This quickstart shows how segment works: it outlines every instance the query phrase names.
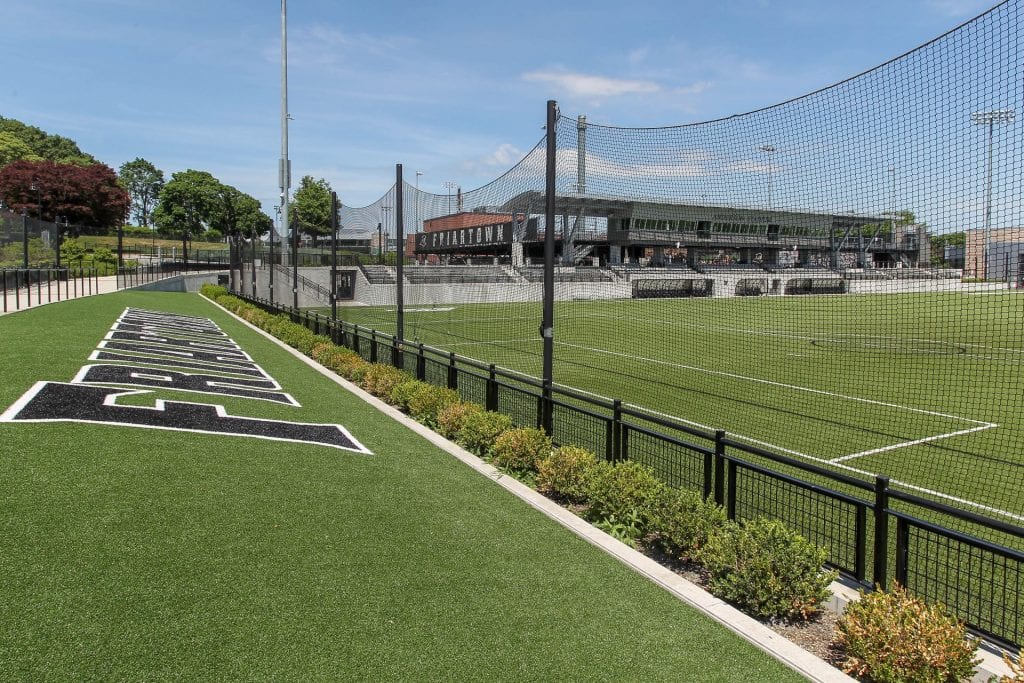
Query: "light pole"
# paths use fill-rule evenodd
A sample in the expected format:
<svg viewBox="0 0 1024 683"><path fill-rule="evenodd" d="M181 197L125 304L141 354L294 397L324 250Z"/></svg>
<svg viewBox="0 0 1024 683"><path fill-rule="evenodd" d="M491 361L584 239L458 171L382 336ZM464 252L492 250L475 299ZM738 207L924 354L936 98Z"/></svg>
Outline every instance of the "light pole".
<svg viewBox="0 0 1024 683"><path fill-rule="evenodd" d="M419 213L420 205L419 182L420 176L422 176L424 172L416 171L415 176L416 201L415 208L415 233L420 231Z"/></svg>
<svg viewBox="0 0 1024 683"><path fill-rule="evenodd" d="M385 264L385 254L386 250L385 245L388 238L387 233L389 229L388 220L392 206L382 205L380 209L382 216L383 231L380 238L384 240L379 246L381 254L381 262Z"/></svg>
<svg viewBox="0 0 1024 683"><path fill-rule="evenodd" d="M268 289L270 302L274 304L274 271L276 267L274 248L275 238L277 234L277 227L280 221L281 215L281 205L274 206L275 214L275 220L270 232L269 257L270 264L269 271L269 285Z"/></svg>
<svg viewBox="0 0 1024 683"><path fill-rule="evenodd" d="M771 156L778 150L775 146L770 144L766 144L759 147L759 150L763 152L767 155L768 163L767 190L767 206L768 210L772 210L772 180L773 166Z"/></svg>
<svg viewBox="0 0 1024 683"><path fill-rule="evenodd" d="M451 215L451 202L452 190L457 187L457 183L453 181L445 181L443 184L448 192L448 215Z"/></svg>
<svg viewBox="0 0 1024 683"><path fill-rule="evenodd" d="M991 223L991 204L993 165L993 131L995 123L1012 123L1015 116L1015 111L1012 107L994 110L975 112L971 114L971 121L977 125L987 125L987 158L986 191L984 226L984 279L988 280L989 274L990 239Z"/></svg>

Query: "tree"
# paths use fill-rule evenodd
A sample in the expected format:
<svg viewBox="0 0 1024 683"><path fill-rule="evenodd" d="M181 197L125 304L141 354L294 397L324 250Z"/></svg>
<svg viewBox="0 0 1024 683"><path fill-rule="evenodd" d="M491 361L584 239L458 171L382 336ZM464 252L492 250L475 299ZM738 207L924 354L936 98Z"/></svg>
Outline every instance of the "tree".
<svg viewBox="0 0 1024 683"><path fill-rule="evenodd" d="M170 181L165 184L159 196L159 202L153 213L154 223L162 234L179 236L186 230L196 238L209 231L212 237L214 230L217 236L242 234L258 236L272 227L272 220L263 213L257 200L231 186L223 184L211 174L203 171L189 170L173 174Z"/></svg>
<svg viewBox="0 0 1024 683"><path fill-rule="evenodd" d="M223 235L242 235L251 239L257 239L265 232L269 231L273 226L271 218L263 213L259 201L229 185L221 184L219 194L219 205L214 214L214 226Z"/></svg>
<svg viewBox="0 0 1024 683"><path fill-rule="evenodd" d="M75 142L62 136L49 134L39 128L27 125L17 120L0 117L0 133L7 133L22 141L37 159L44 159L60 164L67 164L81 166L89 166L99 163L94 157L81 151ZM33 160L28 155L18 158Z"/></svg>
<svg viewBox="0 0 1024 683"><path fill-rule="evenodd" d="M41 158L33 152L30 146L14 134L8 132L0 131L0 168L15 161L24 159L34 161L42 160Z"/></svg>
<svg viewBox="0 0 1024 683"><path fill-rule="evenodd" d="M201 236L208 227L212 227L214 213L217 207L221 183L209 172L190 170L174 173L161 190L158 203L152 215L154 223L161 234L168 236L182 236L186 231L194 237Z"/></svg>
<svg viewBox="0 0 1024 683"><path fill-rule="evenodd" d="M314 180L312 176L307 175L302 178L299 186L294 194L293 204L296 220L293 226L314 236L330 234L331 210L331 185L324 179Z"/></svg>
<svg viewBox="0 0 1024 683"><path fill-rule="evenodd" d="M87 232L101 233L108 229L123 224L129 203L128 193L120 186L114 170L103 164L81 166L43 161L19 160L0 169L0 198L15 211L25 210L32 215L38 215L45 221L53 222L57 216L65 217L69 222L85 227Z"/></svg>
<svg viewBox="0 0 1024 683"><path fill-rule="evenodd" d="M142 227L148 227L151 209L155 206L161 190L165 183L163 173L150 162L141 158L137 158L133 161L124 163L120 168L119 175L122 185L129 193L132 203L132 212L136 219Z"/></svg>

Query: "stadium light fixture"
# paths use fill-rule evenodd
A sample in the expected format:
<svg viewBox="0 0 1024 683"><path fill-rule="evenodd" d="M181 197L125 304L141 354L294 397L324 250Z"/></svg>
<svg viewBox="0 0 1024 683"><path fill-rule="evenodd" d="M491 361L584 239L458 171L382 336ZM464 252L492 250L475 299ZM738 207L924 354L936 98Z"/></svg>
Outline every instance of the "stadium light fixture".
<svg viewBox="0 0 1024 683"><path fill-rule="evenodd" d="M448 215L451 215L451 204L452 190L457 187L457 182L448 180L443 183L448 192Z"/></svg>
<svg viewBox="0 0 1024 683"><path fill-rule="evenodd" d="M768 157L767 195L767 206L768 210L772 210L772 181L773 165L771 159L771 155L777 151L777 148L773 145L770 144L760 145L759 150L769 156Z"/></svg>
<svg viewBox="0 0 1024 683"><path fill-rule="evenodd" d="M415 231L417 234L420 230L420 203L419 184L420 178L424 173L420 171L415 171L415 178L416 199L415 210Z"/></svg>
<svg viewBox="0 0 1024 683"><path fill-rule="evenodd" d="M976 112L971 113L972 124L988 126L987 135L987 157L986 190L984 225L984 248L983 252L984 274L984 280L989 278L990 235L991 231L991 206L993 163L993 140L994 124L999 123L1009 124L1013 122L1015 117L1015 110L1011 108L1000 109Z"/></svg>

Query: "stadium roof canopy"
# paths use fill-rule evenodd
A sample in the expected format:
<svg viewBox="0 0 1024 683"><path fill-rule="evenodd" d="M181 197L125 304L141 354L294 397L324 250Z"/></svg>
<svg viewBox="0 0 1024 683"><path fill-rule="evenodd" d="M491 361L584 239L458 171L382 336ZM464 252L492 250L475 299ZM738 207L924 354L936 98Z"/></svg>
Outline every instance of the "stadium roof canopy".
<svg viewBox="0 0 1024 683"><path fill-rule="evenodd" d="M820 222L828 217L835 226L880 222L890 219L886 216L853 213L827 213L804 210L798 211L722 205L685 203L666 199L639 201L620 197L591 195L555 195L555 214L583 215L607 218L651 218L705 220L716 221L720 220L767 223L795 223ZM545 210L545 193L538 191L526 191L515 196L499 207L498 211L513 213L542 214Z"/></svg>

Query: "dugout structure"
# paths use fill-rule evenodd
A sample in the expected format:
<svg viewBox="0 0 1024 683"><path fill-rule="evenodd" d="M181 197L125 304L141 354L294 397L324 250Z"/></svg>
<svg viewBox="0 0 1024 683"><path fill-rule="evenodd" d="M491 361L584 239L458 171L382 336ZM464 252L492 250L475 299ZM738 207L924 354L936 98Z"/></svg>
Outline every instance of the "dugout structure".
<svg viewBox="0 0 1024 683"><path fill-rule="evenodd" d="M713 295L714 285L714 280L707 278L686 278L682 279L642 279L634 280L632 284L632 298L637 299L668 298L709 297Z"/></svg>

